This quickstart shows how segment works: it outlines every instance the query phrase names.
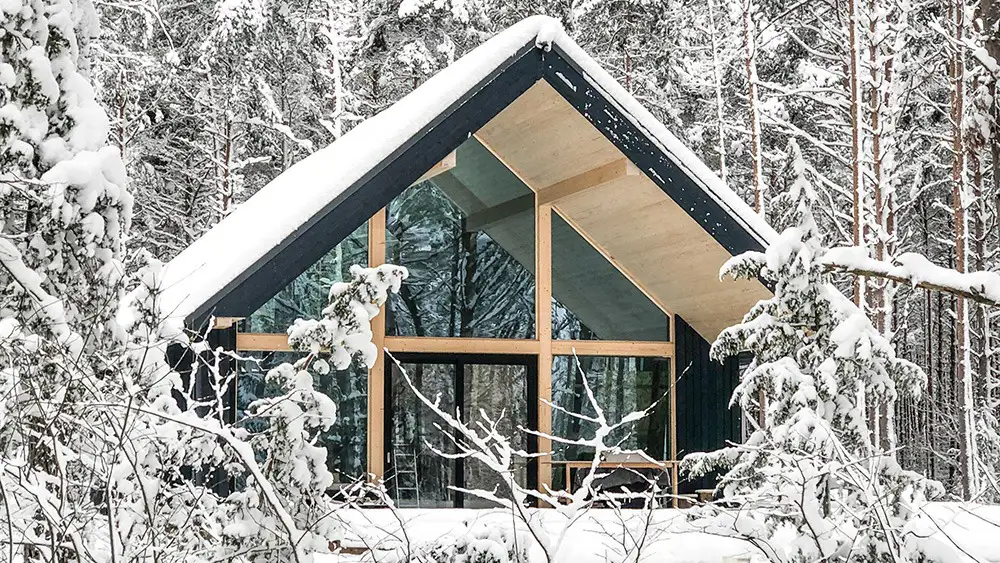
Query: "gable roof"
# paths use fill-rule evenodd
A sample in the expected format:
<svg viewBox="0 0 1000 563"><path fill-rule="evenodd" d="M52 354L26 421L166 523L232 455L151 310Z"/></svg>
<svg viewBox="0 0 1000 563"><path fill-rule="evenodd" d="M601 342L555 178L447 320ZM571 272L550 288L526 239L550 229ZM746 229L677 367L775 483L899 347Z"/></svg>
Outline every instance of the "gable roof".
<svg viewBox="0 0 1000 563"><path fill-rule="evenodd" d="M257 308L365 220L539 82L544 81L582 115L730 254L762 249L776 233L691 152L566 35L558 21L537 15L504 31L426 81L423 85L384 111L363 122L334 143L304 159L276 178L170 262L166 268L162 301L169 314L196 325L209 316L245 316Z"/></svg>

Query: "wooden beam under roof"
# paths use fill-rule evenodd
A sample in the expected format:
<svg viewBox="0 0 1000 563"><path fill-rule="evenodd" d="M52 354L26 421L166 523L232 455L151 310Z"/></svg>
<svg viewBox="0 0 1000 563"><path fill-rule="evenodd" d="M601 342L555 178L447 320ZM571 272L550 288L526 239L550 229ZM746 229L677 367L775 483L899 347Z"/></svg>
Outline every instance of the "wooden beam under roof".
<svg viewBox="0 0 1000 563"><path fill-rule="evenodd" d="M235 324L240 321L246 317L215 317L214 320L213 329L226 329L231 328Z"/></svg>
<svg viewBox="0 0 1000 563"><path fill-rule="evenodd" d="M524 212L532 211L535 204L535 194L529 192L529 194L512 199L469 215L466 220L466 232L472 232L485 230L488 227L505 219Z"/></svg>
<svg viewBox="0 0 1000 563"><path fill-rule="evenodd" d="M452 151L443 159L433 166L416 180L413 184L417 184L435 177L456 167L457 165L457 156L456 151Z"/></svg>
<svg viewBox="0 0 1000 563"><path fill-rule="evenodd" d="M570 196L631 176L637 176L641 174L637 167L624 157L541 189L536 190L539 204L550 204ZM535 203L535 195L525 195L482 210L472 214L467 218L466 227L467 231L481 231L489 226L507 218L532 209Z"/></svg>
<svg viewBox="0 0 1000 563"><path fill-rule="evenodd" d="M626 158L621 158L556 183L540 190L538 194L539 204L553 203L559 200L620 179L631 176L639 176L642 172Z"/></svg>

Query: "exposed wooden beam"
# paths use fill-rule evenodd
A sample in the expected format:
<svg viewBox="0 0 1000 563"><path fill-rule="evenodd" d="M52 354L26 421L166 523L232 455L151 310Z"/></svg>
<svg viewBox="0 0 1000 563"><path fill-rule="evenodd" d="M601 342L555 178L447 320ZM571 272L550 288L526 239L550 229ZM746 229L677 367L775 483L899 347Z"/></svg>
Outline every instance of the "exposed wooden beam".
<svg viewBox="0 0 1000 563"><path fill-rule="evenodd" d="M236 349L240 351L291 351L288 341L288 335L279 333L237 333L236 340Z"/></svg>
<svg viewBox="0 0 1000 563"><path fill-rule="evenodd" d="M535 265L536 279L535 304L536 334L539 345L537 377L537 430L542 436L537 436L537 446L539 454L552 451L551 439L543 437L552 435L552 360L551 304L552 300L552 205L537 205L535 212ZM540 490L544 491L552 486L552 455L538 457L538 477L537 482Z"/></svg>
<svg viewBox="0 0 1000 563"><path fill-rule="evenodd" d="M533 210L535 203L535 194L530 193L527 195L521 196L471 214L466 218L466 232L472 232L481 231L489 226L509 217L525 212Z"/></svg>
<svg viewBox="0 0 1000 563"><path fill-rule="evenodd" d="M215 317L214 320L213 329L226 329L230 328L239 321L244 319L246 317Z"/></svg>
<svg viewBox="0 0 1000 563"><path fill-rule="evenodd" d="M430 179L454 168L457 166L457 156L454 150L443 159L432 167L415 181L413 184L417 184Z"/></svg>
<svg viewBox="0 0 1000 563"><path fill-rule="evenodd" d="M674 355L675 348L673 342L645 341L615 341L593 340L557 340L551 342L551 350L553 355L571 355L575 354L581 356L623 356L646 357L661 357L668 358Z"/></svg>
<svg viewBox="0 0 1000 563"><path fill-rule="evenodd" d="M409 337L387 336L385 340L385 346L390 352L409 353L479 354L535 355L539 352L539 344L536 340L453 337Z"/></svg>
<svg viewBox="0 0 1000 563"><path fill-rule="evenodd" d="M444 337L408 337L384 336L384 347L393 352L460 354L489 354L534 355L539 353L540 347L538 340ZM600 340L552 340L550 346L552 355L573 355L574 351L579 356L673 357L675 349L673 342ZM291 351L287 335L279 333L238 333L236 349L242 351Z"/></svg>
<svg viewBox="0 0 1000 563"><path fill-rule="evenodd" d="M477 132L473 134L473 135L481 145L485 148L502 164L524 184L530 189L537 192L538 191L537 186L534 186L520 170L513 166L491 145L491 143Z"/></svg>
<svg viewBox="0 0 1000 563"><path fill-rule="evenodd" d="M486 207L470 189L466 186L453 174L449 172L444 172L433 178L431 181L436 186L461 209L473 212L479 211L486 208Z"/></svg>
<svg viewBox="0 0 1000 563"><path fill-rule="evenodd" d="M622 158L577 175L539 190L538 195L539 204L553 203L563 198L630 176L639 176L642 172L626 158Z"/></svg>
<svg viewBox="0 0 1000 563"><path fill-rule="evenodd" d="M629 160L622 158L577 175L537 191L538 204L549 204L569 196L630 176L637 176L641 173ZM531 210L535 204L535 195L525 195L472 214L467 219L467 231L480 231L490 225L512 216Z"/></svg>

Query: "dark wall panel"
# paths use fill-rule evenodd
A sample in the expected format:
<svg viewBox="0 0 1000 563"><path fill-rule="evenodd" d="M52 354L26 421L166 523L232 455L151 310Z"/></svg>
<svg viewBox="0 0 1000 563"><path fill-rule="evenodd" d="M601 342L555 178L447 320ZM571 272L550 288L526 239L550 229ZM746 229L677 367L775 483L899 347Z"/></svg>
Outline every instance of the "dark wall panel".
<svg viewBox="0 0 1000 563"><path fill-rule="evenodd" d="M677 414L678 459L689 453L715 450L740 439L740 429L741 415L739 407L729 407L729 402L739 378L739 363L736 357L729 358L723 364L710 359L710 343L704 339L680 317L676 317L676 367L678 374L676 394ZM708 476L695 480L680 480L681 493L688 493L700 488L713 488L715 480L714 476Z"/></svg>

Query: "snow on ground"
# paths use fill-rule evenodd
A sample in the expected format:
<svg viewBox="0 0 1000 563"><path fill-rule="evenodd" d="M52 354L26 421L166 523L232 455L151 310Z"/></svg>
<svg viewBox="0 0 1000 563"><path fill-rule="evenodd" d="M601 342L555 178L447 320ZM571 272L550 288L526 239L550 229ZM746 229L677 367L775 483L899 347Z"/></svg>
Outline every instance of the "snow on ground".
<svg viewBox="0 0 1000 563"><path fill-rule="evenodd" d="M509 529L513 521L509 512L465 509L401 509L394 513L387 509L363 509L340 514L350 533L343 545L352 550L369 549L368 553L348 555L329 555L316 559L321 563L394 561L393 551L409 543L411 551L425 551L442 540L463 535L469 530ZM932 519L927 526L936 530L927 542L930 551L957 563L1000 563L1000 506L979 506L939 503L929 507L927 513ZM668 563L734 563L748 560L753 548L745 542L698 531L685 518L685 510L663 509L653 512L653 532L648 539L641 560ZM605 563L616 560L615 554L622 554L621 538L638 536L649 513L639 510L623 511L620 515L611 510L591 510L570 528L559 554L559 561L575 563ZM535 511L552 535L557 535L566 521L564 516L553 510Z"/></svg>

